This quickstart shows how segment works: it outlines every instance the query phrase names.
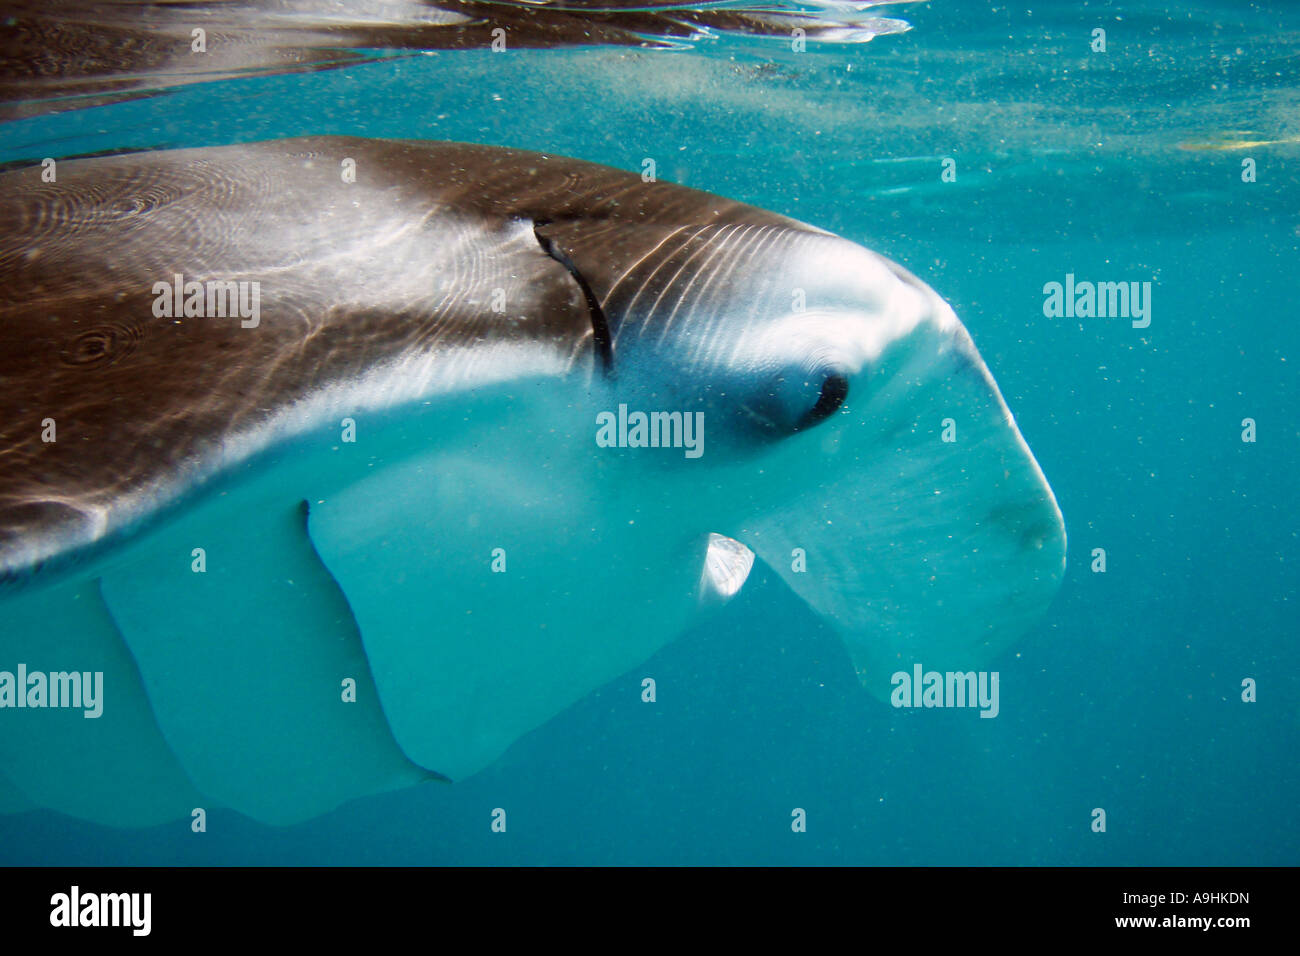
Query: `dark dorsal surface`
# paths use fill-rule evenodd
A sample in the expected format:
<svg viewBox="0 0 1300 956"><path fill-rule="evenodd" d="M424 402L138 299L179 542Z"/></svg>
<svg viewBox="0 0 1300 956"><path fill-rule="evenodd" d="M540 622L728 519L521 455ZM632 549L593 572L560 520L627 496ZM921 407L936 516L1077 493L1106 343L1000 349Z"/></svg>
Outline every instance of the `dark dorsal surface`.
<svg viewBox="0 0 1300 956"><path fill-rule="evenodd" d="M0 434L0 571L10 574L99 538L160 507L182 487L210 477L243 454L234 440L256 431L283 434L285 410L305 407L325 389L393 371L391 404L521 374L556 374L600 368L593 340L593 301L676 231L726 221L795 225L789 220L721 198L580 161L484 146L321 137L206 149L154 152L58 162L55 182L43 182L41 166L0 175L0 180ZM160 315L158 284L174 289L176 275L205 285L205 310L230 293L225 315ZM249 307L256 282L258 319L234 315L238 289ZM424 361L420 382L402 380L401 362ZM504 311L492 308L496 290L504 291ZM344 181L347 160L355 164L354 182ZM216 302L206 292L218 282Z"/></svg>

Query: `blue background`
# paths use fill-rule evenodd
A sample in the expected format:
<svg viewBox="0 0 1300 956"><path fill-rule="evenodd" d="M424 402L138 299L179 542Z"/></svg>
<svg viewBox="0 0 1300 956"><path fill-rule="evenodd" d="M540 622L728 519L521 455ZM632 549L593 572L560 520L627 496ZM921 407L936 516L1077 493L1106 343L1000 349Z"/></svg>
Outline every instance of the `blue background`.
<svg viewBox="0 0 1300 956"><path fill-rule="evenodd" d="M1048 617L996 665L1001 674L1001 715L981 721L973 710L895 712L860 690L840 640L762 566L723 614L518 742L495 766L461 785L437 784L356 801L304 825L269 829L229 811L212 811L206 834L191 834L187 820L145 831L112 830L40 811L0 819L0 862L89 864L790 863L951 864L1296 864L1300 848L1297 677L1297 264L1300 251L1300 95L1293 61L1300 11L1260 12L1236 3L1179 4L1173 16L1151 4L937 3L894 9L915 28L865 45L816 46L798 55L780 40L708 38L685 50L458 51L366 64L339 71L202 84L154 98L5 124L0 159L36 159L111 148L210 145L308 133L470 140L557 152L638 171L653 157L659 176L783 212L865 243L902 263L949 299L972 333L1062 505L1070 540L1067 578ZM1152 326L1140 331L1122 319L1045 319L1042 286L1070 272L1080 279L1153 282ZM508 809L508 833L489 832L492 808ZM657 703L640 702L641 677L657 679ZM807 809L807 833L791 833L791 808ZM1108 52L1088 50L1093 28L1107 29ZM1107 573L1090 573L1092 548L1107 550ZM1092 808L1106 808L1107 833L1090 831ZM957 160L957 182L939 181L943 157ZM1240 441L1244 417L1258 421L1258 442ZM1240 701L1245 677L1258 681L1258 703ZM1240 181L1244 157L1257 161L1258 182Z"/></svg>

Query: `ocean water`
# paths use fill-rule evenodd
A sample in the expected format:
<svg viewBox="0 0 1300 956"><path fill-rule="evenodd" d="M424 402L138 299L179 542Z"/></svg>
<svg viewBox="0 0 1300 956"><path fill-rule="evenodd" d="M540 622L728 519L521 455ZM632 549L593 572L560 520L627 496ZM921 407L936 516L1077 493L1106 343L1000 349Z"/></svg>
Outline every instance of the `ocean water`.
<svg viewBox="0 0 1300 956"><path fill-rule="evenodd" d="M712 35L671 49L448 50L306 74L240 78L186 86L160 96L10 121L0 127L0 162L132 148L206 146L321 133L469 141L558 153L636 171L653 158L660 177L790 215L862 243L901 263L946 297L972 334L1058 498L1070 540L1065 582L1045 619L993 665L1001 675L1001 713L892 709L861 690L842 641L763 565L724 612L517 742L494 766L459 784L435 783L358 800L299 826L264 827L232 811L212 810L206 834L191 834L187 821L137 831L102 827L41 810L0 818L0 862L11 864L782 864L1293 865L1300 860L1300 657L1297 653L1298 286L1300 259L1300 6L1220 3L1001 3L931 3L889 9L913 28L863 44L815 44L797 54L786 39ZM1151 282L1149 327L1124 319L1045 316L1045 284L1077 280ZM509 832L491 832L491 811L508 808ZM642 677L656 678L657 703L640 701ZM807 811L807 832L791 831L792 808ZM1106 809L1107 832L1092 831L1093 808ZM1106 30L1106 52L1090 49L1096 28ZM1257 683L1257 701L1242 701L1243 680ZM1105 549L1106 572L1094 573L1094 549ZM1256 441L1243 441L1243 419L1255 421Z"/></svg>

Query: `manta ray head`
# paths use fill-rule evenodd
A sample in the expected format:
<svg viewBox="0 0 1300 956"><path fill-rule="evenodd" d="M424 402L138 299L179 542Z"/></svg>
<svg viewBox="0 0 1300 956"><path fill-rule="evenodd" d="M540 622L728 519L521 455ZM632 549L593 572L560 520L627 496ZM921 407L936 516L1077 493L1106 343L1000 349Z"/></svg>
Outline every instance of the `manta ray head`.
<svg viewBox="0 0 1300 956"><path fill-rule="evenodd" d="M631 408L701 411L708 439L702 460L674 466L691 519L752 549L844 637L864 684L878 696L888 695L890 674L914 665L966 671L983 665L1037 621L1053 597L1064 569L1065 533L1055 499L965 327L942 297L906 270L854 242L775 216L763 221L718 221L669 229L628 228L639 240L634 252L585 249L568 233L568 255L590 285L609 328L617 393Z"/></svg>

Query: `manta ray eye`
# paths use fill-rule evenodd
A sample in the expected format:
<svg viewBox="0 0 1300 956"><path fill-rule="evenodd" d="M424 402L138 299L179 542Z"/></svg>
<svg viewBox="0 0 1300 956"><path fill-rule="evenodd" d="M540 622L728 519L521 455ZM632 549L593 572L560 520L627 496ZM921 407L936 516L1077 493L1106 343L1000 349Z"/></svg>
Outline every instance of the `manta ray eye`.
<svg viewBox="0 0 1300 956"><path fill-rule="evenodd" d="M849 384L845 376L833 373L828 375L823 382L820 394L815 405L802 416L796 426L796 430L802 430L813 426L825 420L840 408L848 394Z"/></svg>
<svg viewBox="0 0 1300 956"><path fill-rule="evenodd" d="M849 390L848 377L841 371L823 366L816 371L799 369L780 374L773 378L766 387L756 392L750 400L740 403L741 423L748 426L756 439L773 440L816 426L831 416L843 405Z"/></svg>

